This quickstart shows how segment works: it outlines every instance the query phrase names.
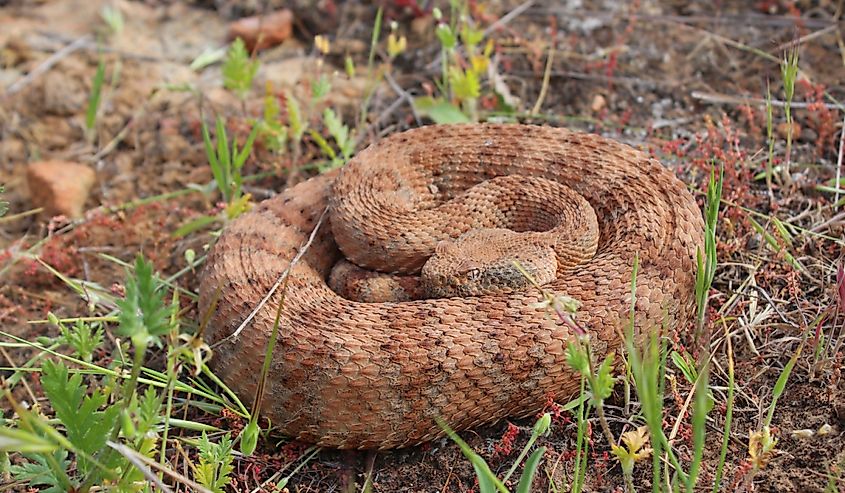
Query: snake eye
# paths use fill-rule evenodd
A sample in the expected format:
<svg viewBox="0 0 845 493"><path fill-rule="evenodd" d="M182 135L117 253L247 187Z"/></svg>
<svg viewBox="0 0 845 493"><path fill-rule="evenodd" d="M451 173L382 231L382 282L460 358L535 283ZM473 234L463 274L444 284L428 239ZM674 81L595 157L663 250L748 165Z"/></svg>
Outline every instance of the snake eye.
<svg viewBox="0 0 845 493"><path fill-rule="evenodd" d="M474 268L467 271L467 276L470 281L474 281L478 280L481 276L481 270L477 268Z"/></svg>

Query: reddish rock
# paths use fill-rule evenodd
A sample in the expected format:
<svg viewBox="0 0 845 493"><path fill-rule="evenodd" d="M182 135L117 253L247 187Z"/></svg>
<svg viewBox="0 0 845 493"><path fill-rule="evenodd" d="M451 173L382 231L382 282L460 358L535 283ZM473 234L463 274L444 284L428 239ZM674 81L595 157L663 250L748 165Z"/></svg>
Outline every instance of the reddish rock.
<svg viewBox="0 0 845 493"><path fill-rule="evenodd" d="M255 16L243 18L230 24L227 37L230 41L240 37L249 51L266 49L278 45L292 36L293 12L287 9L260 16Z"/></svg>
<svg viewBox="0 0 845 493"><path fill-rule="evenodd" d="M27 170L27 180L30 192L30 197L35 207L43 207L46 214L51 215L63 215L73 218L82 216L84 206L91 188L96 180L96 173L89 167L81 163L62 161L41 161L28 164Z"/></svg>

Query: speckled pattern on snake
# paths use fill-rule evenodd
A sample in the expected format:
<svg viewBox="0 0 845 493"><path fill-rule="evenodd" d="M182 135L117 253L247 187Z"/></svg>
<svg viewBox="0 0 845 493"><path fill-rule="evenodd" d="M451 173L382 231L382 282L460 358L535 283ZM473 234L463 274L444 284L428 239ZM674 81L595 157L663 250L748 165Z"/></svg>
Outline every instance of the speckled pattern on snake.
<svg viewBox="0 0 845 493"><path fill-rule="evenodd" d="M282 292L278 288L264 305L260 304L310 236L327 206L327 216L301 260L291 270L281 313L280 332L264 394L261 412L285 435L324 446L351 449L389 449L422 443L443 435L434 419L437 415L458 431L537 413L552 396L560 402L576 395L580 382L566 363L566 344L574 336L569 328L538 305L542 294L533 287L488 294L368 303L346 299L330 289L326 281L333 266L342 256L371 269L385 259L385 271L414 273L427 261L416 252L437 249L439 242L465 234L482 212L448 205L471 191L477 195L491 193L474 185L503 176L515 176L521 192L493 198L534 203L536 208L521 216L502 206L489 216L509 216L523 232L533 220L539 231L555 226L542 199L531 201L537 185L554 182L584 198L595 215L597 231L557 235L565 244L545 260L562 262L560 251L584 249L543 288L580 301L576 322L589 331L598 357L621 348L620 333L630 317L632 264L639 257L635 313L636 333L663 326L685 329L693 310L696 249L702 245L703 220L694 200L682 182L656 160L628 146L606 138L545 126L498 124L432 125L395 134L362 151L342 168L305 181L260 204L228 225L209 254L200 285L200 313L214 307L207 330L210 342L218 342L212 363L215 372L247 403L254 395ZM431 220L432 209L458 210L458 217ZM259 309L236 337L229 337L259 305Z"/></svg>

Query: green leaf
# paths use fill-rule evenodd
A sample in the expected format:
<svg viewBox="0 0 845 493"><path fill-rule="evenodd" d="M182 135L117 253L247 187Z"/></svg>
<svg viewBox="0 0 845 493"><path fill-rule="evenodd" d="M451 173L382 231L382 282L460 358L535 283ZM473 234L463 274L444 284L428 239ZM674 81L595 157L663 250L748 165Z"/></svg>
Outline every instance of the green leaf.
<svg viewBox="0 0 845 493"><path fill-rule="evenodd" d="M493 493L497 491L501 493L509 493L504 484L496 477L482 457L473 451L471 447L458 436L443 420L438 417L435 421L459 447L464 455L472 464L479 482L479 488L482 493Z"/></svg>
<svg viewBox="0 0 845 493"><path fill-rule="evenodd" d="M479 97L480 93L480 82L475 71L471 70L464 70L458 67L450 67L449 74L450 83L456 97L460 100L473 99Z"/></svg>
<svg viewBox="0 0 845 493"><path fill-rule="evenodd" d="M40 436L24 430L4 426L0 428L0 451L7 452L53 452L57 447L57 445Z"/></svg>
<svg viewBox="0 0 845 493"><path fill-rule="evenodd" d="M541 460L546 451L546 447L541 447L536 450L532 454L527 461L519 482L517 488L517 493L530 493L533 480Z"/></svg>
<svg viewBox="0 0 845 493"><path fill-rule="evenodd" d="M195 58L190 64L189 68L194 71L198 71L208 66L225 59L227 52L226 48L208 48Z"/></svg>
<svg viewBox="0 0 845 493"><path fill-rule="evenodd" d="M224 83L224 87L235 92L241 99L245 98L251 87L259 66L259 61L251 59L241 38L237 38L231 45L226 55L222 68Z"/></svg>
<svg viewBox="0 0 845 493"><path fill-rule="evenodd" d="M214 223L220 219L215 215L204 215L190 221L181 226L171 234L175 238L181 238L204 228Z"/></svg>
<svg viewBox="0 0 845 493"><path fill-rule="evenodd" d="M93 129L95 123L98 110L101 99L102 89L105 73L105 61L101 58L98 64L97 70L95 74L89 99L86 115L85 123L86 127L89 131Z"/></svg>
<svg viewBox="0 0 845 493"><path fill-rule="evenodd" d="M104 411L99 410L106 402L106 395L99 389L95 389L86 397L81 374L69 375L68 368L61 362L56 363L50 360L45 360L42 366L41 384L59 421L64 425L68 439L75 448L91 456L103 448L118 415L119 410L118 406L110 406ZM77 457L78 467L82 474L86 475L94 470L95 466L83 457Z"/></svg>
<svg viewBox="0 0 845 493"><path fill-rule="evenodd" d="M103 333L101 324L97 324L96 329L91 325L81 320L77 320L73 328L69 328L61 323L57 324L60 330L63 341L74 349L74 355L87 362L92 362L93 353L103 342Z"/></svg>
<svg viewBox="0 0 845 493"><path fill-rule="evenodd" d="M195 477L196 481L216 493L223 493L231 480L229 474L233 471L232 460L233 442L228 433L222 437L219 443L214 443L209 440L204 430L198 443L200 463L196 468Z"/></svg>
<svg viewBox="0 0 845 493"><path fill-rule="evenodd" d="M613 354L609 354L602 363L599 368L596 376L595 383L596 388L591 389L594 394L593 404L598 407L599 401L607 399L611 394L616 380L611 374L613 367Z"/></svg>
<svg viewBox="0 0 845 493"><path fill-rule="evenodd" d="M62 482L57 478L47 462L47 456L40 454L25 454L23 455L32 462L26 462L20 465L13 465L8 469L15 481L26 481L31 487L42 486L48 486L45 488L37 488L43 493L63 493L67 490L62 487ZM69 467L71 462L67 460L68 452L65 450L58 450L52 454L55 461L65 472Z"/></svg>
<svg viewBox="0 0 845 493"><path fill-rule="evenodd" d="M161 401L158 396L154 387L148 385L143 396L138 403L136 410L136 427L138 435L145 435L148 431L152 430L154 425L160 421Z"/></svg>
<svg viewBox="0 0 845 493"><path fill-rule="evenodd" d="M329 79L325 74L321 74L319 78L314 82L312 84L312 100L315 104L327 96L331 90L331 83Z"/></svg>
<svg viewBox="0 0 845 493"><path fill-rule="evenodd" d="M672 351L671 358L676 367L681 371L688 383L693 384L697 378L697 371L692 363L688 361L686 356L682 355L676 351Z"/></svg>
<svg viewBox="0 0 845 493"><path fill-rule="evenodd" d="M332 109L326 108L324 112L324 122L328 131L332 135L341 151L341 153L346 160L350 159L354 146L354 142L349 137L349 130L348 126L344 125L341 120Z"/></svg>
<svg viewBox="0 0 845 493"><path fill-rule="evenodd" d="M202 134L207 158L215 181L224 198L224 201L228 202L229 195L223 169L212 142L209 134L208 127L204 121L202 124Z"/></svg>
<svg viewBox="0 0 845 493"><path fill-rule="evenodd" d="M455 47L457 40L455 34L452 30L446 23L441 23L437 25L435 31L436 35L444 49L451 49Z"/></svg>
<svg viewBox="0 0 845 493"><path fill-rule="evenodd" d="M481 29L475 29L471 27L468 23L462 24L461 34L461 38L464 44L471 48L479 44L484 36L484 31Z"/></svg>
<svg viewBox="0 0 845 493"><path fill-rule="evenodd" d="M286 97L286 109L289 123L290 133L295 141L300 141L307 127L307 123L303 122L302 115L298 102L292 94L288 94Z"/></svg>
<svg viewBox="0 0 845 493"><path fill-rule="evenodd" d="M588 357L586 353L578 343L569 342L567 346L567 362L571 367L582 375L587 376L589 373L589 366Z"/></svg>
<svg viewBox="0 0 845 493"><path fill-rule="evenodd" d="M256 447L259 433L260 430L256 421L250 420L246 427L244 429L241 434L241 442L240 451L246 456L251 456Z"/></svg>
<svg viewBox="0 0 845 493"><path fill-rule="evenodd" d="M419 97L414 99L414 106L420 115L429 117L437 124L470 123L470 119L457 107L447 101L440 98L435 99L431 97Z"/></svg>
<svg viewBox="0 0 845 493"><path fill-rule="evenodd" d="M131 338L136 348L145 348L151 340L167 333L170 328L170 310L165 304L159 290L163 283L153 275L153 266L144 259L140 253L136 258L134 275L127 276L124 299L116 301L121 313L118 316L118 335Z"/></svg>

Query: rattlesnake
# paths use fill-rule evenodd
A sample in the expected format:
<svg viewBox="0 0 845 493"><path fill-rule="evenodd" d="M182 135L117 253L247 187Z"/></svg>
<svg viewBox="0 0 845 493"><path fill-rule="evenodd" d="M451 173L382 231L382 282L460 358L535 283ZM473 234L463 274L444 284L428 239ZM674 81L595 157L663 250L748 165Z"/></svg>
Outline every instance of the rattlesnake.
<svg viewBox="0 0 845 493"><path fill-rule="evenodd" d="M423 443L444 434L433 418L439 417L459 431L509 417L523 417L539 411L550 398L568 399L578 391L579 380L566 363L566 344L573 336L571 329L537 303L543 298L536 288L507 289L500 293L394 302L364 303L343 298L328 287L326 278L341 254L368 268L386 259L384 270L399 273L416 273L425 261L416 251L449 248L441 230L453 238L464 234L473 216L484 214L471 208L437 228L426 211L484 181L507 175L554 181L582 196L597 219L598 241L591 246L589 220L580 235L561 235L574 252L584 250L543 289L556 295L567 295L581 303L575 321L589 331L597 357L620 347L620 335L630 315L632 264L639 257L635 313L637 333L656 327L684 328L692 312L697 248L702 245L703 220L694 200L683 184L659 162L630 147L603 137L544 126L499 124L432 125L395 134L363 150L344 167L305 181L264 202L228 225L210 253L200 283L200 312L210 311L209 339L217 344L212 367L236 394L247 400L254 395L278 306L283 295L279 337L268 376L261 411L282 433L330 448L387 449ZM292 260L309 239L308 249L291 270L286 287L272 291ZM519 192L530 199L536 193L530 179ZM536 229L554 226L550 219L534 220ZM327 210L328 221L311 234ZM372 228L374 237L361 232Z"/></svg>

